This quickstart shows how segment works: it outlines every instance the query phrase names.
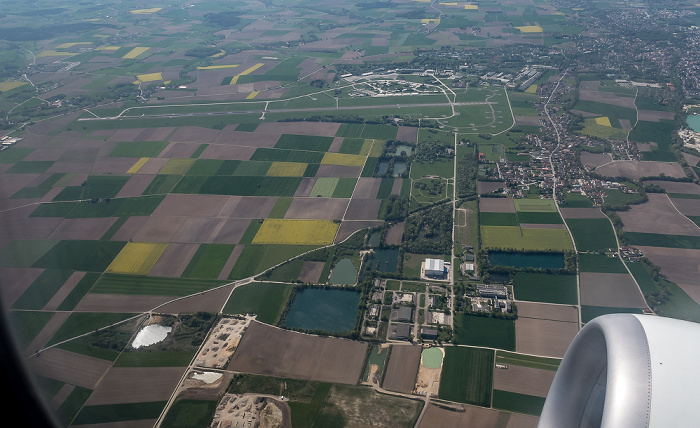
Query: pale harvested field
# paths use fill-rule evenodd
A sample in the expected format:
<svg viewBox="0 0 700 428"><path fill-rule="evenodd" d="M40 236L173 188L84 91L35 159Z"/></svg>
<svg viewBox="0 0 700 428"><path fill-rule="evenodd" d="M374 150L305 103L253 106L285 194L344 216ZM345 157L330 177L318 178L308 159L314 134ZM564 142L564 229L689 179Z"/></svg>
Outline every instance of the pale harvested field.
<svg viewBox="0 0 700 428"><path fill-rule="evenodd" d="M378 216L382 201L378 199L357 199L353 198L350 202L345 216L345 220L376 220Z"/></svg>
<svg viewBox="0 0 700 428"><path fill-rule="evenodd" d="M45 346L63 324L70 315L72 313L63 311L65 312L56 312L47 323L27 347L24 352L25 357L29 357L29 356Z"/></svg>
<svg viewBox="0 0 700 428"><path fill-rule="evenodd" d="M618 213L624 225L624 231L680 235L700 236L700 228L684 216L677 212L666 194L649 193L647 202L637 205L632 205L628 211L622 211ZM700 200L685 199L681 201L697 201L697 204L700 209Z"/></svg>
<svg viewBox="0 0 700 428"><path fill-rule="evenodd" d="M350 199L326 198L294 198L284 217L286 219L323 219L327 220L342 219Z"/></svg>
<svg viewBox="0 0 700 428"><path fill-rule="evenodd" d="M174 235L171 242L194 243L211 243L216 236L223 225L225 220L216 218L187 218L175 235Z"/></svg>
<svg viewBox="0 0 700 428"><path fill-rule="evenodd" d="M321 164L316 174L316 177L334 177L343 178L358 177L362 170L362 166L354 166L332 165L327 165Z"/></svg>
<svg viewBox="0 0 700 428"><path fill-rule="evenodd" d="M97 383L103 375L111 366L113 362L74 353L56 348L44 350L39 357L34 356L27 360L32 372L36 374L90 389L94 389Z"/></svg>
<svg viewBox="0 0 700 428"><path fill-rule="evenodd" d="M485 428L496 427L496 423L499 419L500 412L497 410L479 407L475 406L463 405L466 410L465 412L460 412L452 411L438 407L433 404L429 404L420 423L419 428L449 427L474 427Z"/></svg>
<svg viewBox="0 0 700 428"><path fill-rule="evenodd" d="M569 322L555 321L525 318L518 318L516 321L516 351L522 353L562 358L568 347L578 331L578 324Z"/></svg>
<svg viewBox="0 0 700 428"><path fill-rule="evenodd" d="M149 296L133 295L93 294L91 293L86 295L76 307L74 311L99 312L113 312L132 313L136 314L149 311L158 306L174 298L171 296Z"/></svg>
<svg viewBox="0 0 700 428"><path fill-rule="evenodd" d="M128 241L133 238L140 229L145 225L149 218L150 217L144 216L133 216L128 218L122 226L114 235L111 240L114 241Z"/></svg>
<svg viewBox="0 0 700 428"><path fill-rule="evenodd" d="M229 145L218 145L210 144L202 153L198 158L203 159L237 160L249 160L255 151L256 147L248 147Z"/></svg>
<svg viewBox="0 0 700 428"><path fill-rule="evenodd" d="M690 216L700 216L700 199L691 199L673 198L672 200L673 204L682 214Z"/></svg>
<svg viewBox="0 0 700 428"><path fill-rule="evenodd" d="M97 405L131 403L158 401L167 401L177 385L186 368L182 367L149 367L145 368L137 367L113 367L108 372L87 400L86 405Z"/></svg>
<svg viewBox="0 0 700 428"><path fill-rule="evenodd" d="M258 148L269 148L274 147L280 136L280 134L263 134L255 132L227 131L223 130L212 143L219 145L248 146Z"/></svg>
<svg viewBox="0 0 700 428"><path fill-rule="evenodd" d="M367 344L360 342L328 337L321 337L288 331L256 322L252 322L235 352L228 369L247 373L351 384L357 382L363 367Z"/></svg>
<svg viewBox="0 0 700 428"><path fill-rule="evenodd" d="M377 220L375 221L343 221L340 226L337 233L334 243L338 243L349 237L352 233L361 229L382 225L384 221Z"/></svg>
<svg viewBox="0 0 700 428"><path fill-rule="evenodd" d="M170 242L172 238L182 225L187 218L181 217L176 217L154 216L149 218L146 222L133 237L133 240L137 242Z"/></svg>
<svg viewBox="0 0 700 428"><path fill-rule="evenodd" d="M547 224L525 223L521 223L520 226L523 229L566 229L566 226L563 224Z"/></svg>
<svg viewBox="0 0 700 428"><path fill-rule="evenodd" d="M244 196L235 198L241 198L236 202L231 202L236 205L227 206L225 210L222 210L222 216L224 211L228 212L229 207L231 209L229 217L234 218L252 219L255 218L266 218L272 209L277 199L276 197L266 197Z"/></svg>
<svg viewBox="0 0 700 428"><path fill-rule="evenodd" d="M379 188L381 184L382 178L365 178L363 177L358 180L353 196L354 198L363 199L371 199L376 198Z"/></svg>
<svg viewBox="0 0 700 428"><path fill-rule="evenodd" d="M390 357L386 370L382 386L385 389L406 393L410 393L414 390L421 357L422 346L406 345L392 345Z"/></svg>
<svg viewBox="0 0 700 428"><path fill-rule="evenodd" d="M325 262L321 262L305 261L299 274L298 280L307 283L318 283L318 281L325 265Z"/></svg>
<svg viewBox="0 0 700 428"><path fill-rule="evenodd" d="M163 151L159 156L166 158L189 158L197 149L199 145L195 143L170 143Z"/></svg>
<svg viewBox="0 0 700 428"><path fill-rule="evenodd" d="M134 158L114 157L97 157L90 171L93 174L124 174L134 165Z"/></svg>
<svg viewBox="0 0 700 428"><path fill-rule="evenodd" d="M168 194L154 211L152 216L173 216L196 217L217 217L229 200L229 196L219 195L190 195Z"/></svg>
<svg viewBox="0 0 700 428"><path fill-rule="evenodd" d="M11 307L19 296L21 296L31 284L43 271L43 269L33 268L9 267L0 267L0 294L3 307L7 308Z"/></svg>
<svg viewBox="0 0 700 428"><path fill-rule="evenodd" d="M66 239L81 240L97 240L104 235L117 219L116 217L105 217L101 218L64 219L54 230L48 238L62 240Z"/></svg>
<svg viewBox="0 0 700 428"><path fill-rule="evenodd" d="M399 195L403 184L403 179L397 177L394 181L391 192L391 195Z"/></svg>
<svg viewBox="0 0 700 428"><path fill-rule="evenodd" d="M694 183L684 182L677 182L656 180L644 181L645 184L654 184L659 186L666 190L667 193L679 193L700 195L700 185Z"/></svg>
<svg viewBox="0 0 700 428"><path fill-rule="evenodd" d="M167 313L193 313L200 311L212 312L216 313L221 311L232 290L232 286L227 286L202 294L197 294L162 306L157 310Z"/></svg>
<svg viewBox="0 0 700 428"><path fill-rule="evenodd" d="M511 198L479 198L479 211L483 212L506 213L516 213L514 202Z"/></svg>
<svg viewBox="0 0 700 428"><path fill-rule="evenodd" d="M638 110L638 120L643 121L658 122L662 119L669 120L674 120L674 112L663 111L643 110Z"/></svg>
<svg viewBox="0 0 700 428"><path fill-rule="evenodd" d="M668 176L679 178L685 177L682 167L678 163L672 162L640 161L616 161L595 169L596 173L604 176L613 177L623 176L631 179L636 180L642 177L653 176L658 176L662 173Z"/></svg>
<svg viewBox="0 0 700 428"><path fill-rule="evenodd" d="M397 134L397 140L415 143L417 140L418 128L413 127L409 127L399 126Z"/></svg>
<svg viewBox="0 0 700 428"><path fill-rule="evenodd" d="M302 178L300 185L297 188L295 192L294 197L307 197L310 193L314 186L317 178L310 177Z"/></svg>
<svg viewBox="0 0 700 428"><path fill-rule="evenodd" d="M562 217L565 219L576 219L599 218L605 218L605 215L597 208L568 208L560 207Z"/></svg>
<svg viewBox="0 0 700 428"><path fill-rule="evenodd" d="M483 181L477 181L477 190L479 194L488 193L500 189L504 187L504 182L500 181L489 182Z"/></svg>
<svg viewBox="0 0 700 428"><path fill-rule="evenodd" d="M47 303L42 310L53 311L57 309L58 307L65 299L75 287L81 279L85 276L85 272L74 272L66 281L61 287Z"/></svg>
<svg viewBox="0 0 700 428"><path fill-rule="evenodd" d="M574 322L578 322L578 309L574 306L558 305L552 304L525 302L517 301L518 317L542 319L558 321Z"/></svg>
<svg viewBox="0 0 700 428"><path fill-rule="evenodd" d="M400 245L401 243L404 230L405 222L399 222L389 227L385 239L385 243L388 245Z"/></svg>
<svg viewBox="0 0 700 428"><path fill-rule="evenodd" d="M152 174L148 175L142 175L134 174L127 182L122 188L116 196L117 198L128 197L132 197L141 196L148 187L152 181L156 176Z"/></svg>
<svg viewBox="0 0 700 428"><path fill-rule="evenodd" d="M626 108L635 109L634 97L623 97L611 92L581 90L579 93L579 100L585 100L608 104Z"/></svg>
<svg viewBox="0 0 700 428"><path fill-rule="evenodd" d="M589 166L595 168L605 164L613 160L610 154L602 153L593 153L582 151L580 155L581 162L585 166Z"/></svg>
<svg viewBox="0 0 700 428"><path fill-rule="evenodd" d="M692 249L668 248L657 247L637 246L653 263L661 268L661 273L669 280L677 284L696 302L700 303L700 269L700 250Z"/></svg>
<svg viewBox="0 0 700 428"><path fill-rule="evenodd" d="M323 136L334 137L340 125L339 123L321 122L264 122L259 125L253 133L291 134L302 135Z"/></svg>
<svg viewBox="0 0 700 428"><path fill-rule="evenodd" d="M235 244L239 242L245 231L250 223L250 219L228 219L220 229L213 240L214 243Z"/></svg>
<svg viewBox="0 0 700 428"><path fill-rule="evenodd" d="M141 175L155 175L167 164L170 159L166 158L151 158L134 174Z"/></svg>
<svg viewBox="0 0 700 428"><path fill-rule="evenodd" d="M632 308L644 308L646 305L642 296L632 277L627 274L586 272L580 272L580 278L581 300L582 305L615 307Z"/></svg>
<svg viewBox="0 0 700 428"><path fill-rule="evenodd" d="M185 126L179 128L170 136L169 140L174 142L197 143L211 143L219 134L219 130L194 126Z"/></svg>
<svg viewBox="0 0 700 428"><path fill-rule="evenodd" d="M149 273L150 276L177 277L181 276L192 257L198 249L198 244L193 244L171 243L165 250L159 259Z"/></svg>
<svg viewBox="0 0 700 428"><path fill-rule="evenodd" d="M514 365L510 364L507 369L494 368L494 381L493 388L495 389L517 393L542 397L546 397L556 372L554 371L533 368Z"/></svg>

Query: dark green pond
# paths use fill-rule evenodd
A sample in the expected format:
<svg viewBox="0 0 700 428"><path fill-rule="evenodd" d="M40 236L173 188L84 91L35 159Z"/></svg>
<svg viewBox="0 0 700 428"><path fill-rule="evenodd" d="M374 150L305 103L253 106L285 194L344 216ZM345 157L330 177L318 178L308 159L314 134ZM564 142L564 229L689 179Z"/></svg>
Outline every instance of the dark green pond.
<svg viewBox="0 0 700 428"><path fill-rule="evenodd" d="M307 330L314 330L318 329L333 333L351 331L355 325L360 296L359 292L347 290L313 289L306 289L297 293L296 297L287 314L285 324L289 327L299 328Z"/></svg>
<svg viewBox="0 0 700 428"><path fill-rule="evenodd" d="M381 272L393 273L397 271L398 258L399 254L399 249L382 249L380 250L375 250L372 257L371 262L371 269L375 269Z"/></svg>
<svg viewBox="0 0 700 428"><path fill-rule="evenodd" d="M488 255L491 265L511 266L515 268L526 268L530 267L534 268L551 269L562 269L566 266L563 253L512 253L496 251L490 251Z"/></svg>

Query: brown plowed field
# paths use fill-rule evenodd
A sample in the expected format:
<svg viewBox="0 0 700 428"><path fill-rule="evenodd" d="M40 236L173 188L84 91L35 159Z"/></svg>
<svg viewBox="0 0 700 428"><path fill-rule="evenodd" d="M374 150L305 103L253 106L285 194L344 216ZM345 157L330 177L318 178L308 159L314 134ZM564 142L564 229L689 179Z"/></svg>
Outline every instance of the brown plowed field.
<svg viewBox="0 0 700 428"><path fill-rule="evenodd" d="M170 242L175 234L186 220L186 217L176 217L154 216L148 218L148 219L142 228L134 235L133 240L137 242Z"/></svg>
<svg viewBox="0 0 700 428"><path fill-rule="evenodd" d="M605 218L605 215L597 208L566 208L560 207L562 217L566 219L576 219L599 218Z"/></svg>
<svg viewBox="0 0 700 428"><path fill-rule="evenodd" d="M690 216L700 216L700 199L692 199L676 198L672 199L673 204L682 214Z"/></svg>
<svg viewBox="0 0 700 428"><path fill-rule="evenodd" d="M122 188L116 196L117 198L141 196L156 176L152 174L148 175L142 175L134 174L129 180Z"/></svg>
<svg viewBox="0 0 700 428"><path fill-rule="evenodd" d="M134 141L165 141L168 137L175 129L175 127L159 127L157 128L147 128L143 129L141 133L140 132Z"/></svg>
<svg viewBox="0 0 700 428"><path fill-rule="evenodd" d="M682 235L696 236L700 236L700 228L684 216L678 213L669 199L666 194L648 193L649 201L639 205L632 205L628 211L620 211L619 215L624 225L625 231L651 233ZM700 200L684 199L681 201L697 201L700 209Z"/></svg>
<svg viewBox="0 0 700 428"><path fill-rule="evenodd" d="M187 218L183 224L172 239L173 242L194 243L211 243L217 232L223 224L224 220L215 218Z"/></svg>
<svg viewBox="0 0 700 428"><path fill-rule="evenodd" d="M555 357L562 358L569 345L578 332L578 324L569 322L555 321L525 318L518 318L516 321L516 351L522 353Z"/></svg>
<svg viewBox="0 0 700 428"><path fill-rule="evenodd" d="M158 308L159 312L176 314L183 313L194 313L199 311L212 312L217 313L221 311L231 292L233 285L222 287L212 291L202 294L198 294L178 300Z"/></svg>
<svg viewBox="0 0 700 428"><path fill-rule="evenodd" d="M113 367L108 372L87 400L86 405L97 405L162 401L167 401L177 385L186 368L182 367Z"/></svg>
<svg viewBox="0 0 700 428"><path fill-rule="evenodd" d="M380 178L365 178L363 177L358 180L353 197L360 199L371 199L376 198L382 179Z"/></svg>
<svg viewBox="0 0 700 428"><path fill-rule="evenodd" d="M208 128L193 126L185 126L179 128L169 139L169 141L191 143L210 143L218 136L219 132L218 130Z"/></svg>
<svg viewBox="0 0 700 428"><path fill-rule="evenodd" d="M141 175L152 175L156 174L167 164L170 159L166 158L151 158L134 174Z"/></svg>
<svg viewBox="0 0 700 428"><path fill-rule="evenodd" d="M385 241L386 245L400 245L402 240L403 233L405 224L405 222L401 222L393 225L388 229L386 234Z"/></svg>
<svg viewBox="0 0 700 428"><path fill-rule="evenodd" d="M240 198L231 211L229 217L234 218L250 219L259 218L267 218L267 217L274 206L277 199L276 197L265 197L245 196Z"/></svg>
<svg viewBox="0 0 700 428"><path fill-rule="evenodd" d="M638 247L653 263L661 268L661 273L669 280L677 284L696 302L700 303L700 269L700 250L690 249L670 248L639 246Z"/></svg>
<svg viewBox="0 0 700 428"><path fill-rule="evenodd" d="M580 272L580 278L581 300L582 305L615 307L630 308L645 308L646 305L642 296L632 277L628 274L606 273Z"/></svg>
<svg viewBox="0 0 700 428"><path fill-rule="evenodd" d="M66 150L66 148L40 148L35 150L23 159L25 161L57 161Z"/></svg>
<svg viewBox="0 0 700 428"><path fill-rule="evenodd" d="M526 302L517 302L518 317L573 322L578 322L578 309L574 306L558 305L550 304Z"/></svg>
<svg viewBox="0 0 700 428"><path fill-rule="evenodd" d="M464 412L453 411L438 407L433 404L429 404L427 409L423 415L419 428L452 427L482 427L487 428L496 427L496 423L501 412L491 409L474 406L462 405L467 410Z"/></svg>
<svg viewBox="0 0 700 428"><path fill-rule="evenodd" d="M210 144L198 158L205 159L237 160L245 161L250 159L256 149L255 147L247 147L231 145L218 145Z"/></svg>
<svg viewBox="0 0 700 428"><path fill-rule="evenodd" d="M669 120L674 120L674 116L675 116L673 112L660 111L644 110L638 110L638 120L641 121L659 122L661 118L662 119Z"/></svg>
<svg viewBox="0 0 700 428"><path fill-rule="evenodd" d="M22 211L27 214L34 210L36 206L29 207L11 212L7 212L0 214L0 221L5 222L3 227L0 228L0 243L7 243L18 238L18 231L22 230L21 239L46 239L63 219L58 217L48 218L43 218L39 217L33 218L22 218L12 217L12 214L17 214Z"/></svg>
<svg viewBox="0 0 700 428"><path fill-rule="evenodd" d="M70 312L63 311L55 313L47 323L27 347L24 353L27 357L34 353L38 350L43 348L63 324L70 315Z"/></svg>
<svg viewBox="0 0 700 428"><path fill-rule="evenodd" d="M53 173L81 173L85 174L83 180L83 181L87 178L87 174L92 171L92 162L55 162L46 172ZM8 177L6 175L2 177Z"/></svg>
<svg viewBox="0 0 700 428"><path fill-rule="evenodd" d="M131 142L135 141L139 134L144 131L144 128L126 128L124 129L119 129L114 132L108 139L108 141L113 142Z"/></svg>
<svg viewBox="0 0 700 428"><path fill-rule="evenodd" d="M563 224L547 224L525 223L521 223L520 226L523 229L566 229L566 226Z"/></svg>
<svg viewBox="0 0 700 428"><path fill-rule="evenodd" d="M418 372L422 350L422 346L404 345L392 345L390 357L386 370L382 386L385 389L406 393L411 393L414 389L416 382L416 377Z"/></svg>
<svg viewBox="0 0 700 428"><path fill-rule="evenodd" d="M673 162L639 161L616 161L595 169L596 174L611 177L626 177L635 180L644 177L658 176L663 173L667 176L678 178L684 178L685 174L680 164Z"/></svg>
<svg viewBox="0 0 700 428"><path fill-rule="evenodd" d="M540 126L542 126L542 123L543 117L539 116L515 116L516 123L519 125Z"/></svg>
<svg viewBox="0 0 700 428"><path fill-rule="evenodd" d="M494 368L494 381L493 388L500 390L542 397L546 397L556 372L554 371L533 368L514 365L510 364L507 369Z"/></svg>
<svg viewBox="0 0 700 428"><path fill-rule="evenodd" d="M116 217L106 217L102 218L92 218L70 219L64 219L54 230L49 237L51 239L65 240L69 239L78 240L97 240L104 235L117 219Z"/></svg>
<svg viewBox="0 0 700 428"><path fill-rule="evenodd" d="M623 97L611 92L581 90L579 93L579 99L582 100L598 102L632 109L636 109L634 97Z"/></svg>
<svg viewBox="0 0 700 428"><path fill-rule="evenodd" d="M93 174L124 174L132 167L135 162L135 158L111 157L97 157L94 162L90 172Z"/></svg>
<svg viewBox="0 0 700 428"><path fill-rule="evenodd" d="M399 195L403 184L403 179L399 178L396 178L392 186L391 195Z"/></svg>
<svg viewBox="0 0 700 428"><path fill-rule="evenodd" d="M29 359L28 363L34 373L43 376L90 389L94 389L97 383L103 375L111 366L113 362L74 353L57 348L52 348L42 352L39 357L34 356Z"/></svg>
<svg viewBox="0 0 700 428"><path fill-rule="evenodd" d="M0 196L4 199L10 198L13 194L27 185L27 183L39 177L41 174L3 174L3 179L0 183Z"/></svg>
<svg viewBox="0 0 700 428"><path fill-rule="evenodd" d="M250 223L250 219L228 219L225 223L216 236L213 241L215 243L235 244L239 242L245 231Z"/></svg>
<svg viewBox="0 0 700 428"><path fill-rule="evenodd" d="M500 189L504 187L504 182L498 181L490 182L482 181L478 181L477 186L478 192L479 194L488 193Z"/></svg>
<svg viewBox="0 0 700 428"><path fill-rule="evenodd" d="M115 233L111 240L114 241L128 241L133 238L136 233L145 225L149 218L145 216L133 216L128 218L119 230Z"/></svg>
<svg viewBox="0 0 700 428"><path fill-rule="evenodd" d="M348 205L349 199L318 198L294 198L284 217L286 219L328 219L326 220L342 219L344 213Z"/></svg>
<svg viewBox="0 0 700 428"><path fill-rule="evenodd" d="M218 276L217 279L222 280L227 280L229 275L230 274L238 259L244 248L244 245L238 245L234 247L234 248Z"/></svg>
<svg viewBox="0 0 700 428"><path fill-rule="evenodd" d="M5 308L11 307L19 296L21 296L31 284L44 270L36 268L2 267L0 270L0 290L1 302Z"/></svg>
<svg viewBox="0 0 700 428"><path fill-rule="evenodd" d="M679 193L700 195L700 185L694 183L682 182L663 181L657 180L644 181L645 184L654 184L659 186L666 190L667 193Z"/></svg>
<svg viewBox="0 0 700 428"><path fill-rule="evenodd" d="M358 381L364 362L367 347L367 343L328 337L321 337L288 331L256 322L252 322L234 354L228 369L248 373L348 384L354 384Z"/></svg>
<svg viewBox="0 0 700 428"><path fill-rule="evenodd" d="M265 148L269 148L274 147L279 138L280 134L264 134L253 132L230 131L226 132L224 131L215 139L213 143L219 145L248 146L258 148L262 147Z"/></svg>
<svg viewBox="0 0 700 428"><path fill-rule="evenodd" d="M343 221L337 233L334 243L337 243L342 241L356 231L362 229L381 225L384 221L375 220L377 221Z"/></svg>
<svg viewBox="0 0 700 428"><path fill-rule="evenodd" d="M331 145L328 150L328 152L334 153L338 153L340 149L345 138L341 137L335 137Z"/></svg>
<svg viewBox="0 0 700 428"><path fill-rule="evenodd" d="M396 139L400 141L413 142L413 143L417 142L418 128L412 127L407 127L399 126Z"/></svg>
<svg viewBox="0 0 700 428"><path fill-rule="evenodd" d="M318 177L330 177L347 178L351 178L358 177L362 170L362 166L351 166L335 165L331 165L321 164L315 176Z"/></svg>
<svg viewBox="0 0 700 428"><path fill-rule="evenodd" d="M612 158L610 154L600 153L581 152L580 157L581 161L584 166L588 166L594 168L603 165L612 161Z"/></svg>
<svg viewBox="0 0 700 428"><path fill-rule="evenodd" d="M304 135L321 136L334 137L340 125L339 123L319 122L285 122L283 123L269 122L262 123L256 128L255 133L289 134Z"/></svg>
<svg viewBox="0 0 700 428"><path fill-rule="evenodd" d="M513 200L510 198L479 198L479 210L482 212L507 213L514 213L516 212Z"/></svg>
<svg viewBox="0 0 700 428"><path fill-rule="evenodd" d="M305 261L299 274L298 280L307 283L318 283L318 281L325 265L325 262L321 262Z"/></svg>
<svg viewBox="0 0 700 428"><path fill-rule="evenodd" d="M223 208L229 200L229 196L217 195L190 195L168 194L154 211L152 216L172 216L195 217L217 217Z"/></svg>
<svg viewBox="0 0 700 428"><path fill-rule="evenodd" d="M357 199L353 198L350 202L345 216L345 220L376 220L378 216L382 201L377 199Z"/></svg>
<svg viewBox="0 0 700 428"><path fill-rule="evenodd" d="M302 178L301 182L295 192L294 197L307 197L310 193L314 186L317 178L310 177L306 177Z"/></svg>
<svg viewBox="0 0 700 428"><path fill-rule="evenodd" d="M192 244L172 243L164 251L149 273L150 276L177 277L181 276L192 257L196 252L199 246L193 243Z"/></svg>
<svg viewBox="0 0 700 428"><path fill-rule="evenodd" d="M160 156L166 158L189 158L196 151L199 146L195 143L170 143L163 151Z"/></svg>
<svg viewBox="0 0 700 428"><path fill-rule="evenodd" d="M58 307L65 299L75 287L81 279L85 276L85 272L73 272L71 275L61 287L44 307L43 310L48 311L55 311Z"/></svg>
<svg viewBox="0 0 700 428"><path fill-rule="evenodd" d="M146 312L174 298L171 296L154 296L99 294L87 294L76 307L74 311L95 312L110 312L139 313Z"/></svg>

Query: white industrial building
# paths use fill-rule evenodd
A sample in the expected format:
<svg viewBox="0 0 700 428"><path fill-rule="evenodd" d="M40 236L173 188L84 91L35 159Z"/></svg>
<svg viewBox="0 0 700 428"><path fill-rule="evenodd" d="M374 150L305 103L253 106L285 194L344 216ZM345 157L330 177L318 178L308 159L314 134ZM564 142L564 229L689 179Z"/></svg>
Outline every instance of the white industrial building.
<svg viewBox="0 0 700 428"><path fill-rule="evenodd" d="M441 279L445 277L446 273L445 262L441 259L431 259L429 258L425 260L424 267L425 277L437 278Z"/></svg>

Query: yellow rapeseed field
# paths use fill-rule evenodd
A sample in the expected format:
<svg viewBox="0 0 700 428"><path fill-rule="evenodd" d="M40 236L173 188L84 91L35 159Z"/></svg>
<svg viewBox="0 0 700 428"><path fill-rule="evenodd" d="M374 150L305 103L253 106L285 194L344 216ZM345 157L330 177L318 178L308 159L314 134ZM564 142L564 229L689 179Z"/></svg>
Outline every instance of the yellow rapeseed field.
<svg viewBox="0 0 700 428"><path fill-rule="evenodd" d="M56 49L66 49L76 45L88 45L92 43L93 42L72 42L68 43L64 43L58 46L56 46Z"/></svg>
<svg viewBox="0 0 700 428"><path fill-rule="evenodd" d="M152 73L144 74L137 75L137 78L142 82L148 82L161 80L163 79L161 71L156 73Z"/></svg>
<svg viewBox="0 0 700 428"><path fill-rule="evenodd" d="M519 29L522 33L539 33L543 32L543 28L537 25L531 25L529 26L519 26L515 28Z"/></svg>
<svg viewBox="0 0 700 428"><path fill-rule="evenodd" d="M264 63L258 63L253 66L249 68L237 75L233 77L230 83L231 84L236 84L239 77L245 75L247 75L258 69L264 65Z"/></svg>
<svg viewBox="0 0 700 428"><path fill-rule="evenodd" d="M0 92L5 92L27 84L27 82L21 81L6 81L4 82L0 82Z"/></svg>
<svg viewBox="0 0 700 428"><path fill-rule="evenodd" d="M288 177L303 177L305 171L307 167L307 163L283 162L273 162L273 163L267 172L267 176Z"/></svg>
<svg viewBox="0 0 700 428"><path fill-rule="evenodd" d="M434 19L426 18L421 20L421 22L424 24L429 24L433 23L438 24L440 23L440 19Z"/></svg>
<svg viewBox="0 0 700 428"><path fill-rule="evenodd" d="M326 152L320 164L325 164L347 166L363 166L366 158L362 156L349 154L336 153Z"/></svg>
<svg viewBox="0 0 700 428"><path fill-rule="evenodd" d="M274 219L266 219L258 231L252 242L254 244L274 244L297 245L328 245L333 243L339 224L329 220L296 220Z"/></svg>
<svg viewBox="0 0 700 428"><path fill-rule="evenodd" d="M532 93L532 94L536 93L536 92L538 85L534 84L532 84L524 91L527 93Z"/></svg>
<svg viewBox="0 0 700 428"><path fill-rule="evenodd" d="M168 246L168 243L139 243L129 242L119 253L106 270L107 273L117 273L126 274L147 275L153 267Z"/></svg>
<svg viewBox="0 0 700 428"><path fill-rule="evenodd" d="M466 5L465 4L464 9L469 10L478 10L478 5Z"/></svg>
<svg viewBox="0 0 700 428"><path fill-rule="evenodd" d="M130 11L131 13L136 14L151 14L157 12L163 8L155 7L154 8L144 9L139 9Z"/></svg>
<svg viewBox="0 0 700 428"><path fill-rule="evenodd" d="M197 69L202 70L210 70L223 69L234 68L239 66L239 64L231 64L227 65L219 65L205 66L201 66L197 67Z"/></svg>
<svg viewBox="0 0 700 428"><path fill-rule="evenodd" d="M168 161L165 166L164 165L158 173L159 174L181 175L185 174L194 163L196 159L179 159L173 158Z"/></svg>
<svg viewBox="0 0 700 428"><path fill-rule="evenodd" d="M253 99L261 92L259 91L253 91L245 98L248 99Z"/></svg>
<svg viewBox="0 0 700 428"><path fill-rule="evenodd" d="M610 127L612 126L610 121L608 117L604 116L600 117L596 117L595 120L596 124L608 127Z"/></svg>
<svg viewBox="0 0 700 428"><path fill-rule="evenodd" d="M129 52L122 57L122 58L127 59L131 59L135 58L145 52L149 49L151 49L148 47L135 47Z"/></svg>
<svg viewBox="0 0 700 428"><path fill-rule="evenodd" d="M147 157L141 157L127 172L127 174L134 174L151 158Z"/></svg>

